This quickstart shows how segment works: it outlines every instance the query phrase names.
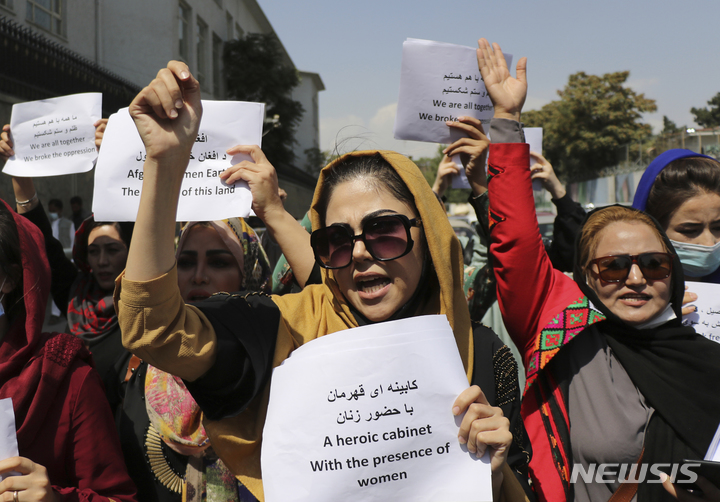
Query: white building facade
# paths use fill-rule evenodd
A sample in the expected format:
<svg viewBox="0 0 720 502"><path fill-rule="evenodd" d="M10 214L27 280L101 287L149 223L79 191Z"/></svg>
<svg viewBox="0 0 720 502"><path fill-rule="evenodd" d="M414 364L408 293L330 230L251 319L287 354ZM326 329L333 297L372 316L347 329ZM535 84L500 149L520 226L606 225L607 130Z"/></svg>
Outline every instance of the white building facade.
<svg viewBox="0 0 720 502"><path fill-rule="evenodd" d="M224 42L242 37L246 33L275 33L256 0L0 0L0 35L4 40L0 46L3 64L0 69L0 121L9 122L11 104L18 102L92 90L103 90L105 116L128 104L134 94L154 78L158 70L174 59L185 61L199 80L205 99L224 99L222 52ZM319 147L318 93L325 88L318 74L300 71L301 82L291 95L304 106L305 114L296 132L296 167L302 168L306 163L305 150ZM307 209L310 201L308 193L313 181L301 173L292 173L288 182L301 186L290 186L288 192L297 194ZM87 201L89 197L82 187L86 181L76 177L72 189ZM283 47L287 63L293 63ZM6 196L5 179L1 195ZM8 65L5 61L15 61L15 67Z"/></svg>

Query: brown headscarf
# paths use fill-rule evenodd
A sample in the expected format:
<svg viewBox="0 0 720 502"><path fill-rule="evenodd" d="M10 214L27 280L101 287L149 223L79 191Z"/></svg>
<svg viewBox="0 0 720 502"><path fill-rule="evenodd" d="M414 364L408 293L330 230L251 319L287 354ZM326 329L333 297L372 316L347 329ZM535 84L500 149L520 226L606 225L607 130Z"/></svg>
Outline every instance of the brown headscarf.
<svg viewBox="0 0 720 502"><path fill-rule="evenodd" d="M463 259L461 246L444 212L423 175L415 164L405 156L392 151L360 151L345 155L327 166L321 172L310 213L313 229L319 228L321 224L318 207L322 187L330 170L348 158L380 155L398 174L413 195L424 233L439 287L432 293L420 315L445 314L454 332L458 348L469 380L473 370L473 346L471 322L463 290ZM282 314L278 333L273 365L279 366L295 348L318 337L358 326L346 299L342 295L331 271L323 270L323 284L308 286L299 294L272 297ZM205 426L215 450L242 482L259 500L263 500L263 495L260 466L260 445L269 396L269 383L264 393L252 402L240 416L217 421L206 420Z"/></svg>

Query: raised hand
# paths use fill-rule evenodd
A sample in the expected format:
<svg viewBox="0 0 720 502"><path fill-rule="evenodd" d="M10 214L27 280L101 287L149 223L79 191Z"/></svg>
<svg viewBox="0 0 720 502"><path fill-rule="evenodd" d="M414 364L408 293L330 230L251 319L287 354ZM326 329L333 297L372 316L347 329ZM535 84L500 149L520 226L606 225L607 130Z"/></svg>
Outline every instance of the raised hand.
<svg viewBox="0 0 720 502"><path fill-rule="evenodd" d="M247 182L251 190L253 199L252 208L261 220L265 222L268 217L272 218L271 212L285 212L282 200L279 194L278 182L276 170L269 162L258 145L239 145L227 150L228 155L249 154L254 161L243 161L225 170L220 176L227 184L233 184L240 180Z"/></svg>
<svg viewBox="0 0 720 502"><path fill-rule="evenodd" d="M519 58L516 69L516 79L511 76L504 56L499 45L493 42L492 47L486 39L481 38L478 42L477 56L479 69L483 78L486 88L494 106L494 118L505 118L519 121L521 111L527 95L527 82L526 78L527 58Z"/></svg>
<svg viewBox="0 0 720 502"><path fill-rule="evenodd" d="M485 134L481 121L477 118L466 116L460 116L456 122L449 121L445 123L451 127L458 129L468 135L454 142L446 148L443 152L446 156L451 156L460 154L468 180L475 195L479 195L483 193L487 190L487 180L485 170L485 163L487 156L490 141Z"/></svg>
<svg viewBox="0 0 720 502"><path fill-rule="evenodd" d="M0 133L0 157L3 161L7 161L8 158L14 155L13 144L10 138L10 124L5 124L2 129L2 133Z"/></svg>
<svg viewBox="0 0 720 502"><path fill-rule="evenodd" d="M530 169L531 169L531 180L540 180L544 189L550 193L553 199L560 199L566 195L566 191L564 187L557 177L551 165L540 153L530 151L530 156L534 162Z"/></svg>
<svg viewBox="0 0 720 502"><path fill-rule="evenodd" d="M196 138L202 113L201 97L199 83L191 74L186 64L178 61L171 61L166 68L160 70L154 80L138 94L131 104L129 110L145 146L148 159L156 162L167 160L176 161L183 158L183 172L187 165L192 147Z"/></svg>
<svg viewBox="0 0 720 502"><path fill-rule="evenodd" d="M432 188L437 195L442 197L447 189L451 185L452 176L459 174L460 170L460 167L456 165L448 155L444 155L440 163L439 163L435 181Z"/></svg>
<svg viewBox="0 0 720 502"><path fill-rule="evenodd" d="M108 121L109 120L104 118L100 119L94 123L95 131L95 142L96 148L99 152L104 134Z"/></svg>

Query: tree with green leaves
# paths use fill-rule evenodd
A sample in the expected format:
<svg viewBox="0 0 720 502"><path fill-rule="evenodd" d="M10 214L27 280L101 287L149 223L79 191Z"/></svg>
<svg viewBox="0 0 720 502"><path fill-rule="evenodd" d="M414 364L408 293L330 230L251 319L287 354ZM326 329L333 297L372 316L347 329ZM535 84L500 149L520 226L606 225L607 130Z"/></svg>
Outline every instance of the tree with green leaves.
<svg viewBox="0 0 720 502"><path fill-rule="evenodd" d="M675 122L671 120L666 116L664 114L663 119L663 130L660 132L663 134L674 134L682 130L677 126Z"/></svg>
<svg viewBox="0 0 720 502"><path fill-rule="evenodd" d="M699 126L704 127L711 128L720 126L720 92L707 102L710 107L700 108L691 107L690 111L695 117L695 121Z"/></svg>
<svg viewBox="0 0 720 502"><path fill-rule="evenodd" d="M239 39L225 43L223 58L228 98L237 100L256 102L264 102L266 115L270 120L266 120L262 147L269 161L275 165L292 164L295 158L293 147L298 143L295 139L295 132L304 111L302 105L291 98L291 92L299 83L298 73L291 63L285 57L275 34L250 33ZM272 120L276 115L278 120Z"/></svg>
<svg viewBox="0 0 720 502"><path fill-rule="evenodd" d="M543 127L543 145L544 155L552 164L556 172L567 182L595 178L599 170L616 164L618 147L646 140L652 133L651 126L640 122L643 113L657 111L655 101L644 96L623 85L628 80L629 72L625 71L596 76L580 72L570 76L567 86L558 92L560 99L549 103L540 109L523 113L522 120L527 127Z"/></svg>

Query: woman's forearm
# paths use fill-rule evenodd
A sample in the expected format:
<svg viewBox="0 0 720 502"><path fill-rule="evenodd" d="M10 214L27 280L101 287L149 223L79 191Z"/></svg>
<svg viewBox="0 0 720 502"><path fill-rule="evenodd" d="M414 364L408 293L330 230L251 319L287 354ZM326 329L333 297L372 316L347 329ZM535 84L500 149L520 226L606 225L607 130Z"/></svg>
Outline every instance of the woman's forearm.
<svg viewBox="0 0 720 502"><path fill-rule="evenodd" d="M127 261L125 278L135 281L147 281L158 277L168 272L175 263L174 247L175 225L179 193L183 178L176 173L184 171L168 164L183 160L166 160L158 161L148 157L144 166L144 178L139 208Z"/></svg>
<svg viewBox="0 0 720 502"><path fill-rule="evenodd" d="M315 263L314 256L310 242L310 235L300 223L289 213L283 209L277 211L273 214L265 213L265 223L269 232L280 248L293 272L295 279L300 287L303 288L311 274Z"/></svg>

